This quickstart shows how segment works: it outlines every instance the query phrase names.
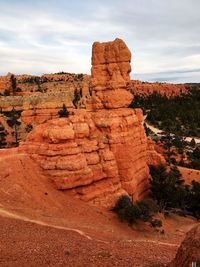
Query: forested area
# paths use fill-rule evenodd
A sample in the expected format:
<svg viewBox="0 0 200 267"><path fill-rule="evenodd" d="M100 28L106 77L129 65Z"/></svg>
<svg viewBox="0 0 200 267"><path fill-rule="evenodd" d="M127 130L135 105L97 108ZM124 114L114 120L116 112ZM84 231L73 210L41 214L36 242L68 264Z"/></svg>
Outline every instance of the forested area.
<svg viewBox="0 0 200 267"><path fill-rule="evenodd" d="M155 141L160 141L163 145L166 150L167 157L167 161L176 164L186 167L196 169L200 169L200 145L195 142L195 138L200 138L200 84L193 84L188 87L189 93L169 98L165 96L161 96L160 94L154 93L148 96L136 95L133 101L130 106L132 108L136 108L140 107L143 111L146 116L146 121L155 127L163 131L159 136L157 136L151 132L151 131L145 123L144 124L147 135L151 135ZM181 159L178 163L173 156L173 146L177 149L178 153L181 154L186 153L189 160L189 162L185 162ZM189 142L187 141L187 137L192 137L192 140Z"/></svg>
<svg viewBox="0 0 200 267"><path fill-rule="evenodd" d="M176 134L186 136L191 136L200 137L200 85L194 85L189 88L189 94L178 96L172 98L168 98L159 94L155 92L151 95L147 96L136 95L130 107L134 108L138 107L142 108L144 112L147 116L147 120L160 129Z"/></svg>

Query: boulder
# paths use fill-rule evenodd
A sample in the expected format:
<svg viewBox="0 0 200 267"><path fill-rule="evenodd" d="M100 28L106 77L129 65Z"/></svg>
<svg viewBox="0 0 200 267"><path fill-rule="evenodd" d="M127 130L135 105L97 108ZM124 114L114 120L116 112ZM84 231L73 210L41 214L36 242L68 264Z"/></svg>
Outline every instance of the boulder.
<svg viewBox="0 0 200 267"><path fill-rule="evenodd" d="M167 266L169 267L175 267L179 266L183 267L194 266L200 266L200 225L199 225L195 227L187 233L185 238L178 249L177 253L174 260Z"/></svg>

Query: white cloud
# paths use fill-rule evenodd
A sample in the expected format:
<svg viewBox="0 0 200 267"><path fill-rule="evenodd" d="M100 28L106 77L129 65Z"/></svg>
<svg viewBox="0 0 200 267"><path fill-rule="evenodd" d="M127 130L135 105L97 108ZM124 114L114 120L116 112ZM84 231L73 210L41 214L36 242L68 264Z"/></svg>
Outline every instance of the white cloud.
<svg viewBox="0 0 200 267"><path fill-rule="evenodd" d="M200 60L200 37L197 32L200 32L200 19L199 15L200 3L198 0L167 1L163 0L127 0L126 3L118 0L112 0L108 1L86 0L88 1L75 0L72 2L60 0L55 1L49 0L38 1L24 0L20 0L14 1L8 0L0 4L1 13L0 20L0 74L4 74L9 71L16 73L35 73L54 72L61 71L90 73L91 48L93 41L107 41L112 40L117 37L124 39L132 52L133 56L133 74L149 79L161 72L166 72L166 79L168 79L170 69L176 71L185 69L190 70L198 68ZM182 81L184 75L188 78L190 74L180 74ZM194 78L197 79L198 73Z"/></svg>

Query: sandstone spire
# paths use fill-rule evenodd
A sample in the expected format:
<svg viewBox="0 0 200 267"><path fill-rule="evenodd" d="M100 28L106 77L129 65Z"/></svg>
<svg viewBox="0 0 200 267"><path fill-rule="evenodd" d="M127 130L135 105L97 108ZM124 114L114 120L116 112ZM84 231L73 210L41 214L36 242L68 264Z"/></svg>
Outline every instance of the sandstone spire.
<svg viewBox="0 0 200 267"><path fill-rule="evenodd" d="M93 99L95 108L117 108L128 107L131 102L133 97L131 93L126 90L127 85L130 81L130 77L131 67L130 63L131 59L131 53L126 45L123 40L117 38L111 42L103 42L105 43L96 42L93 44L92 51L92 85L94 93Z"/></svg>

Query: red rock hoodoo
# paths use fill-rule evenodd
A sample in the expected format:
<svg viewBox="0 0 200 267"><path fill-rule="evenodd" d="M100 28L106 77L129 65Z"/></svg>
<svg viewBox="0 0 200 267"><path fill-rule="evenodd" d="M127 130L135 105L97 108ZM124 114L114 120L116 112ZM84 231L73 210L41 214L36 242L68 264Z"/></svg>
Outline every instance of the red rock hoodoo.
<svg viewBox="0 0 200 267"><path fill-rule="evenodd" d="M93 44L92 57L92 84L94 92L93 100L95 104L95 108L121 108L128 107L133 97L127 90L127 85L130 80L131 64L130 66L131 57L131 53L125 43L119 39L114 40L116 41L106 43L102 43L96 42Z"/></svg>
<svg viewBox="0 0 200 267"><path fill-rule="evenodd" d="M125 43L121 39L117 39L112 42L102 43L97 42L93 44L92 57L92 95L86 105L87 109L74 109L68 118L54 119L37 126L29 135L27 141L20 145L20 150L28 152L31 156L41 167L45 174L49 176L58 189L65 189L72 193L79 198L97 205L111 207L116 199L120 194L130 194L135 200L145 195L148 191L148 185L149 171L147 163L150 162L147 145L147 139L142 125L143 117L142 111L138 109L133 110L128 107L132 100L132 95L127 89L127 85L130 80L131 62L131 54Z"/></svg>

